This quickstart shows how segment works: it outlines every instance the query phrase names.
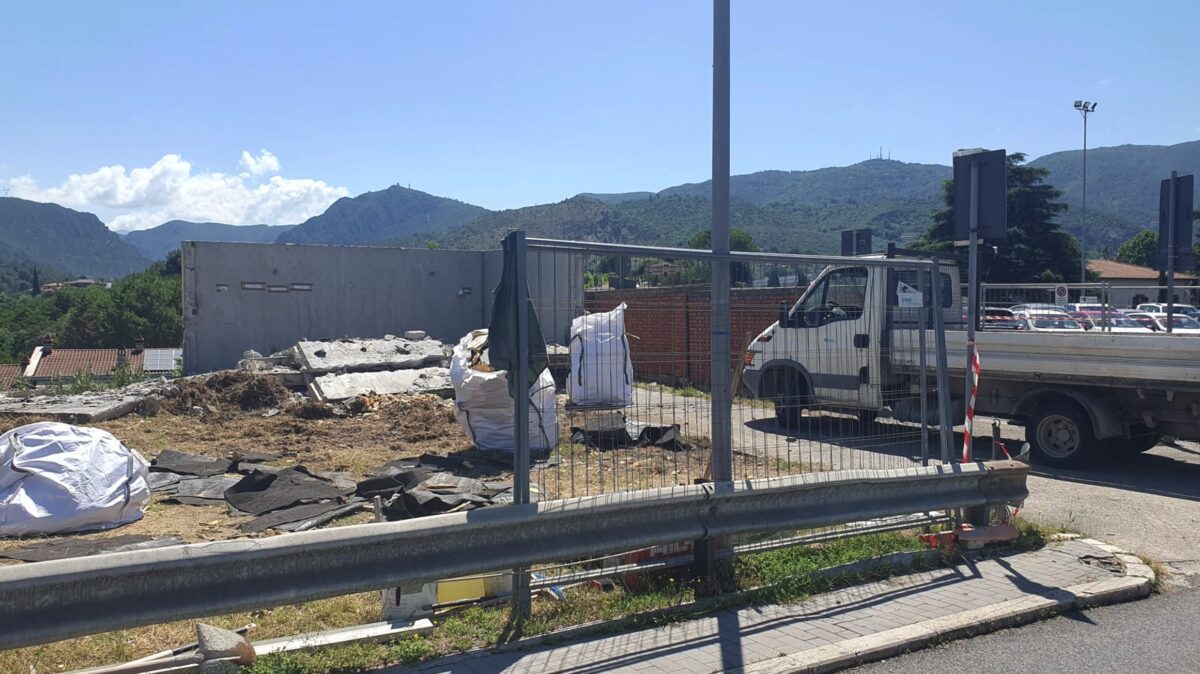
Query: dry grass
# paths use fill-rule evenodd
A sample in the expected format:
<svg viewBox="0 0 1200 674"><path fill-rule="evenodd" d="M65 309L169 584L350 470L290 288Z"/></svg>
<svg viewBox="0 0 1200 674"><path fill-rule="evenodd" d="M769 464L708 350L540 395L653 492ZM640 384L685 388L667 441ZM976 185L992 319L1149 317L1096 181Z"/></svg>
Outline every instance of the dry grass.
<svg viewBox="0 0 1200 674"><path fill-rule="evenodd" d="M175 646L195 641L194 621L189 620L100 634L39 646L0 652L0 672L22 673L35 671L40 673L68 671L103 664L124 662ZM257 625L248 635L254 641L290 636L298 633L357 625L381 620L381 605L378 593L363 593L303 604L204 619L203 622L232 629L253 623Z"/></svg>

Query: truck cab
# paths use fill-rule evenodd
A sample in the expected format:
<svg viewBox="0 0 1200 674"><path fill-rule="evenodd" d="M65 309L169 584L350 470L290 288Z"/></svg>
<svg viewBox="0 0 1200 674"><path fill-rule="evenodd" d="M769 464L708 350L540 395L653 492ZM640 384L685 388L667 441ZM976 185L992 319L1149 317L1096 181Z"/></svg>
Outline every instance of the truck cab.
<svg viewBox="0 0 1200 674"><path fill-rule="evenodd" d="M750 396L775 402L777 420L787 428L796 428L803 408L819 406L855 414L867 420L886 407L890 392L907 384L907 380L891 375L888 361L895 328L917 329L921 323L920 305L932 301L927 274L912 268L883 267L869 263L879 255L848 259L846 264L824 268L793 307L781 306L778 320L756 337L744 353L742 382ZM944 320L948 326L962 324L956 266L943 264L938 275Z"/></svg>

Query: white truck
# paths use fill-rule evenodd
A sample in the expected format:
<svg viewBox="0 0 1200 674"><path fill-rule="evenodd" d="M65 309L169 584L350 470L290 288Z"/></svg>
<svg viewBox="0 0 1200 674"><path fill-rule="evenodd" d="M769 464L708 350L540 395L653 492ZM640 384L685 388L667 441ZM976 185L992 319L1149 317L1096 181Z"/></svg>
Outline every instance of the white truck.
<svg viewBox="0 0 1200 674"><path fill-rule="evenodd" d="M1001 418L1024 427L1036 461L1060 467L1081 466L1102 454L1136 454L1154 447L1163 435L1200 441L1200 337L1158 334L1064 333L1013 331L978 331L976 341L982 364L976 407L977 415ZM911 269L887 268L871 264L868 256L824 269L793 307L781 306L778 321L758 335L745 351L742 387L750 396L774 402L777 421L788 429L798 425L804 409L836 410L871 420L879 414L910 422L920 421L920 334L923 314L909 289L921 290L920 302L932 304L927 274ZM962 425L966 352L966 337L957 263L941 261L938 275L947 349L952 421ZM928 389L936 388L936 343L931 321L924 327ZM936 423L937 398L932 394L926 402L930 423Z"/></svg>

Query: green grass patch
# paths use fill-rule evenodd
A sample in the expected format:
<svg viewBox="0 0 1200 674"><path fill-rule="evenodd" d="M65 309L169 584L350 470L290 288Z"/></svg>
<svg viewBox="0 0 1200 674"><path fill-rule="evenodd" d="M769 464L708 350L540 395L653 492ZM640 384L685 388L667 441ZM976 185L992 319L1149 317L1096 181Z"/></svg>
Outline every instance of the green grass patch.
<svg viewBox="0 0 1200 674"><path fill-rule="evenodd" d="M618 584L609 592L587 585L569 588L567 602L538 595L533 598L531 618L521 628L521 637L542 635L584 624L609 621L610 626L597 626L598 632L634 629L690 619L727 607L770 602L795 602L821 591L856 582L863 577L832 578L816 573L821 569L869 559L893 552L923 549L914 534L897 532L869 535L811 546L788 548L741 556L727 567L726 590L737 591L754 588L752 592L729 595L686 614L675 610L697 598L684 569L643 578L637 589ZM345 674L396 664L411 664L435 657L497 645L508 637L512 628L508 606L466 608L439 621L429 635L408 637L388 643L326 647L291 653L266 655L243 672L249 674ZM889 576L896 569L878 568L869 577Z"/></svg>

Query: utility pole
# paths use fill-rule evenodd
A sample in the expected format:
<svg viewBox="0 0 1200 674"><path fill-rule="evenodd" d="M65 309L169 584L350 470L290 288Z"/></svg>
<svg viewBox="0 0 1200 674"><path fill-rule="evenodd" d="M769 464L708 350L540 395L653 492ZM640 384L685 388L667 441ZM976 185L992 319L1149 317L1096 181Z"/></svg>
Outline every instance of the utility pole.
<svg viewBox="0 0 1200 674"><path fill-rule="evenodd" d="M1080 238L1081 254L1081 269L1080 284L1087 283L1086 217L1087 211L1087 125L1088 115L1095 110L1097 103L1089 101L1076 100L1073 107L1079 111L1083 119L1083 170L1082 203Z"/></svg>

